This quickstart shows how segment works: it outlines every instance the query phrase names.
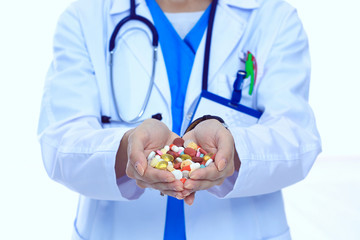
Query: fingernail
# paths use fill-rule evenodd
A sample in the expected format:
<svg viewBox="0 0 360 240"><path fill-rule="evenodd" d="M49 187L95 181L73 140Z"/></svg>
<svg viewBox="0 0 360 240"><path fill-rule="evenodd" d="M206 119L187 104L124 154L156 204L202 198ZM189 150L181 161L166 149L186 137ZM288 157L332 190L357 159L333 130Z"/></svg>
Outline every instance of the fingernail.
<svg viewBox="0 0 360 240"><path fill-rule="evenodd" d="M219 171L223 171L226 166L227 160L226 162L226 158L225 160L224 158L220 160L218 164L218 169Z"/></svg>
<svg viewBox="0 0 360 240"><path fill-rule="evenodd" d="M184 197L186 197L190 195L191 193L190 192L186 192L182 194L184 194Z"/></svg>
<svg viewBox="0 0 360 240"><path fill-rule="evenodd" d="M140 163L138 162L135 163L135 168L139 175L143 176L144 172L144 170Z"/></svg>
<svg viewBox="0 0 360 240"><path fill-rule="evenodd" d="M192 189L193 188L192 184L186 182L184 185L184 188L188 189Z"/></svg>
<svg viewBox="0 0 360 240"><path fill-rule="evenodd" d="M182 200L183 198L184 197L180 194L178 194L175 196L178 200Z"/></svg>
<svg viewBox="0 0 360 240"><path fill-rule="evenodd" d="M174 187L173 190L176 191L183 191L183 188L181 187Z"/></svg>

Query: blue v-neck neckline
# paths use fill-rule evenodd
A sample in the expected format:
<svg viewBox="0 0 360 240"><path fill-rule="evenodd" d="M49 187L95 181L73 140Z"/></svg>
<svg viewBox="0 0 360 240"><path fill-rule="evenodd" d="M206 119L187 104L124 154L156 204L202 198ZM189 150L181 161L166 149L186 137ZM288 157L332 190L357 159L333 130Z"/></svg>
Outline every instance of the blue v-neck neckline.
<svg viewBox="0 0 360 240"><path fill-rule="evenodd" d="M211 3L191 30L187 34L184 39L181 38L169 20L156 1L157 0L146 0L148 6L152 15L155 25L160 35L166 35L160 33L165 33L168 35L165 37L170 37L178 42L183 47L187 48L193 53L191 54L196 54L196 52L206 29L210 13ZM161 36L160 37L161 42Z"/></svg>

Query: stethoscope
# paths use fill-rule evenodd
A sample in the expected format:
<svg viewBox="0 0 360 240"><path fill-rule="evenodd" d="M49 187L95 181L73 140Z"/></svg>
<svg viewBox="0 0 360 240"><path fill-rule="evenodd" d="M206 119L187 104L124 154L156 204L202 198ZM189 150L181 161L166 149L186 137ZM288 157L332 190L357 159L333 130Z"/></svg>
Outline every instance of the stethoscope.
<svg viewBox="0 0 360 240"><path fill-rule="evenodd" d="M156 66L157 59L158 41L158 33L154 25L147 19L141 16L136 14L135 0L130 0L130 15L126 17L119 21L114 30L111 36L109 44L110 62L109 60L110 70L110 85L111 89L112 99L114 103L117 116L119 120L113 120L108 116L101 116L102 123L126 123L130 124L139 123L143 121L139 119L144 115L144 113L150 98L154 83ZM140 110L136 117L132 119L126 119L120 114L119 110L118 103L114 89L113 68L113 58L116 40L116 38L120 30L123 25L132 20L136 20L141 22L147 26L151 30L152 36L153 57L153 61L152 72L148 89L144 101ZM213 0L210 11L208 24L206 41L204 59L202 82L202 90L207 90L208 78L209 62L210 54L211 38L216 8L218 0ZM161 120L161 114L158 113L151 117Z"/></svg>

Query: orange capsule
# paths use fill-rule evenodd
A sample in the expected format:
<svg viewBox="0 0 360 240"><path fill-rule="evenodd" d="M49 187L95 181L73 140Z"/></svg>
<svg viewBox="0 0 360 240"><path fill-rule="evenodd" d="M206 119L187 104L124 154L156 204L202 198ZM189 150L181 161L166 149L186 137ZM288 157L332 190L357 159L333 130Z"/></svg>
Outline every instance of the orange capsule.
<svg viewBox="0 0 360 240"><path fill-rule="evenodd" d="M184 184L186 180L186 178L181 178L180 181Z"/></svg>

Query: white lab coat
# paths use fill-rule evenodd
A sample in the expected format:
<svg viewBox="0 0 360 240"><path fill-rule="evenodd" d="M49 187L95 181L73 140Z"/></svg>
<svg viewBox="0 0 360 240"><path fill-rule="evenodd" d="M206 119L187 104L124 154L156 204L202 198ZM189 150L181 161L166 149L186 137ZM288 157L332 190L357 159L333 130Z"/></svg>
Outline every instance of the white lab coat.
<svg viewBox="0 0 360 240"><path fill-rule="evenodd" d="M245 82L242 103L264 112L258 124L246 128L233 124L228 127L234 137L237 151L242 162L240 170L226 180L222 186L198 192L193 206L185 206L187 239L268 239L277 240L290 239L281 193L281 189L303 179L309 171L321 149L321 145L313 114L308 102L310 66L307 38L294 8L280 0L219 0L216 15L212 40L209 77L209 91L227 98L231 97L232 84L236 73L243 65L240 60L243 52L249 50L256 56L258 65L258 78L253 95L248 95L249 81ZM160 196L158 191L138 188L133 180L125 177L116 182L114 169L116 152L123 134L136 125L122 124L101 124L100 115L116 117L114 105L110 96L108 40L117 22L129 14L129 0L80 0L73 3L60 18L54 38L54 59L47 75L39 124L39 136L45 168L50 177L80 194L79 205L75 222L73 239L162 239L165 220L166 198ZM151 36L149 31L142 23L132 22L125 25L117 40L127 44L115 69L125 77L116 80L116 91L120 100L119 111L129 118L136 115L146 91L144 79L149 79L152 65L150 44ZM146 118L157 112L162 113L163 121L171 130L171 101L169 85L161 48L159 48L155 85L145 114ZM183 129L187 126L196 100L200 93L205 37L203 37L196 55L185 99ZM144 0L138 0L136 12L153 21ZM143 71L131 71L132 66L143 66Z"/></svg>

